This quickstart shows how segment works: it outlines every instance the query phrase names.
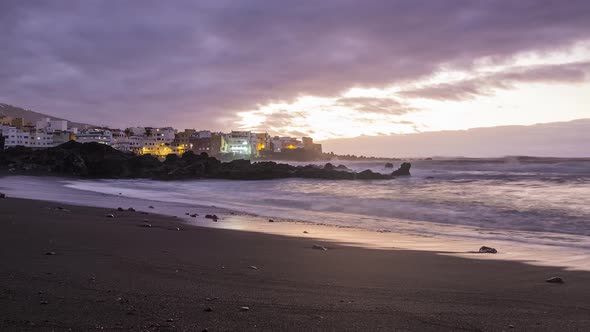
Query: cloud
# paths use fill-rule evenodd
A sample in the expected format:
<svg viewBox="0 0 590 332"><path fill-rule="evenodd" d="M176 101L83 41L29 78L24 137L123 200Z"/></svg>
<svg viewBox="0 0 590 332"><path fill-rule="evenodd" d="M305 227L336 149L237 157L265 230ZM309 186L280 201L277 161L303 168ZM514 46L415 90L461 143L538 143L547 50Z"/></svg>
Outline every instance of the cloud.
<svg viewBox="0 0 590 332"><path fill-rule="evenodd" d="M495 89L508 89L513 87L517 83L580 83L585 82L590 71L590 62L577 62L573 63L550 65L541 65L516 68L506 71L490 74L485 74L473 78L447 83L443 83L428 85L412 89L404 90L397 92L399 96L407 98L420 98L440 100L450 100L457 101L470 99L484 95L492 95Z"/></svg>
<svg viewBox="0 0 590 332"><path fill-rule="evenodd" d="M120 125L142 124L149 125L165 124L226 130L233 127L237 112L251 110L273 101L292 101L303 95L333 97L352 87L379 87L411 81L431 75L442 67L469 70L479 58L505 59L524 51L545 52L563 48L590 38L590 2L584 0L563 2L530 0L514 1L481 1L463 0L422 2L418 1L301 1L293 2L212 0L208 1L88 1L28 1L6 0L0 3L0 100L73 120ZM406 107L371 101L354 106L361 112L403 112Z"/></svg>

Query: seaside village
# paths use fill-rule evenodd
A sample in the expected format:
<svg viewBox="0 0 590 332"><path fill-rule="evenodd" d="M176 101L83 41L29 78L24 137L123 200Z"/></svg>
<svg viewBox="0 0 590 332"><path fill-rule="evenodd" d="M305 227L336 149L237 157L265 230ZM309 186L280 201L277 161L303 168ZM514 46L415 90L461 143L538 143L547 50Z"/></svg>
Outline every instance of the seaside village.
<svg viewBox="0 0 590 332"><path fill-rule="evenodd" d="M228 133L214 132L207 130L186 129L182 131L169 127L156 128L152 127L132 127L125 130L93 127L82 128L68 127L68 121L45 118L39 120L34 123L26 123L23 118L12 118L0 114L0 148L4 149L19 146L40 149L54 147L72 140L82 143L94 142L107 145L125 152L132 152L136 154L148 154L163 158L170 154L181 155L189 150L197 154L204 152L221 160L242 159L291 157L295 159L311 159L322 154L321 144L314 143L312 138L304 136L301 140L291 137L271 136L267 133L255 133L248 131L232 131Z"/></svg>

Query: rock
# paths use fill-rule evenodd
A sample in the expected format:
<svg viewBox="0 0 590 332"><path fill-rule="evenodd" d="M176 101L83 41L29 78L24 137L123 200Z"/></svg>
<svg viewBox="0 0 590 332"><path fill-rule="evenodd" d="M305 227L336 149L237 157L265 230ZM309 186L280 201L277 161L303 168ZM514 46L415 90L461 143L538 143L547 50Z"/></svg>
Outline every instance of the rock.
<svg viewBox="0 0 590 332"><path fill-rule="evenodd" d="M304 234L308 234L308 232L307 231L303 231Z"/></svg>
<svg viewBox="0 0 590 332"><path fill-rule="evenodd" d="M43 305L47 305L48 303L48 301L47 301L43 300L45 301L40 301L40 304Z"/></svg>
<svg viewBox="0 0 590 332"><path fill-rule="evenodd" d="M174 322L174 319L170 318L165 321L169 322Z"/></svg>
<svg viewBox="0 0 590 332"><path fill-rule="evenodd" d="M258 270L258 267L254 266L250 266L249 268L254 270Z"/></svg>
<svg viewBox="0 0 590 332"><path fill-rule="evenodd" d="M127 209L127 211L134 212L136 211L134 208L130 207Z"/></svg>
<svg viewBox="0 0 590 332"><path fill-rule="evenodd" d="M219 219L216 215L212 214L214 215L207 214L205 217L205 218L215 220L213 221L217 221Z"/></svg>
<svg viewBox="0 0 590 332"><path fill-rule="evenodd" d="M550 283L556 283L563 284L564 282L564 280L560 277L552 277L545 280L547 281L545 282Z"/></svg>
<svg viewBox="0 0 590 332"><path fill-rule="evenodd" d="M239 309L242 311L248 311L251 309L249 307L245 306L244 306Z"/></svg>
<svg viewBox="0 0 590 332"><path fill-rule="evenodd" d="M106 217L109 218L114 218L116 217L112 214L107 214Z"/></svg>
<svg viewBox="0 0 590 332"><path fill-rule="evenodd" d="M182 230L178 227L174 228L173 230L179 231Z"/></svg>
<svg viewBox="0 0 590 332"><path fill-rule="evenodd" d="M208 330L209 329L205 328L200 332L208 332Z"/></svg>
<svg viewBox="0 0 590 332"><path fill-rule="evenodd" d="M313 245L312 249L321 250L325 251L328 250L326 247L319 245Z"/></svg>
<svg viewBox="0 0 590 332"><path fill-rule="evenodd" d="M144 223L146 224L139 225L140 227L151 228L152 228L152 225L148 223Z"/></svg>
<svg viewBox="0 0 590 332"><path fill-rule="evenodd" d="M270 223L274 223L274 220L273 219L269 219L268 222Z"/></svg>
<svg viewBox="0 0 590 332"><path fill-rule="evenodd" d="M514 325L508 325L509 328L514 328Z"/></svg>
<svg viewBox="0 0 590 332"><path fill-rule="evenodd" d="M408 176L412 175L410 173L411 164L407 162L405 162L401 164L400 167L391 174L393 176Z"/></svg>
<svg viewBox="0 0 590 332"><path fill-rule="evenodd" d="M214 310L210 307L208 307L203 310L206 312L211 312Z"/></svg>
<svg viewBox="0 0 590 332"><path fill-rule="evenodd" d="M0 199L2 199L6 198L6 195L4 193L0 193Z"/></svg>
<svg viewBox="0 0 590 332"><path fill-rule="evenodd" d="M121 207L119 207L118 206L117 211L123 211L125 210Z"/></svg>
<svg viewBox="0 0 590 332"><path fill-rule="evenodd" d="M154 207L150 205L148 208L153 209L154 209Z"/></svg>
<svg viewBox="0 0 590 332"><path fill-rule="evenodd" d="M187 213L184 214L187 215L187 216L191 214L187 212Z"/></svg>
<svg viewBox="0 0 590 332"><path fill-rule="evenodd" d="M391 163L387 163L383 166L386 168L392 168L395 166Z"/></svg>
<svg viewBox="0 0 590 332"><path fill-rule="evenodd" d="M199 215L196 214L192 214L189 216L195 218Z"/></svg>
<svg viewBox="0 0 590 332"><path fill-rule="evenodd" d="M45 255L55 255L57 254L53 251L48 251L50 252L46 252Z"/></svg>
<svg viewBox="0 0 590 332"><path fill-rule="evenodd" d="M484 246L483 246L479 249L479 253L485 253L496 254L498 252L495 248Z"/></svg>

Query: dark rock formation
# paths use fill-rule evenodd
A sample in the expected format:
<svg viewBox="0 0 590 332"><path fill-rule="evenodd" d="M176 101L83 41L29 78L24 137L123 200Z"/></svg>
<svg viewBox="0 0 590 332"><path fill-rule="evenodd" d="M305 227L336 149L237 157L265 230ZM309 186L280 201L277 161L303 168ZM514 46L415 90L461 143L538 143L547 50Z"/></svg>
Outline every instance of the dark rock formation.
<svg viewBox="0 0 590 332"><path fill-rule="evenodd" d="M8 169L20 174L55 174L91 178L148 178L166 180L211 178L226 179L255 180L287 178L299 178L345 180L362 180L389 179L393 176L409 175L410 163L405 163L391 175L376 173L369 170L357 173L351 171L343 165L335 166L329 163L322 167L313 165L295 166L273 162L252 162L248 160L236 160L229 162L222 162L204 153L197 155L190 151L181 156L169 155L162 161L152 155L137 155L116 150L104 144L92 143L83 144L71 141L56 147L36 150L22 147L11 148L0 152L0 169Z"/></svg>
<svg viewBox="0 0 590 332"><path fill-rule="evenodd" d="M391 174L393 176L408 176L410 175L410 171L411 165L410 163L405 162L403 163L402 163L400 167Z"/></svg>
<svg viewBox="0 0 590 332"><path fill-rule="evenodd" d="M547 281L545 282L550 283L560 283L560 284L564 283L564 280L560 277L552 277L545 280Z"/></svg>
<svg viewBox="0 0 590 332"><path fill-rule="evenodd" d="M383 166L386 168L392 168L395 166L391 163L387 163Z"/></svg>

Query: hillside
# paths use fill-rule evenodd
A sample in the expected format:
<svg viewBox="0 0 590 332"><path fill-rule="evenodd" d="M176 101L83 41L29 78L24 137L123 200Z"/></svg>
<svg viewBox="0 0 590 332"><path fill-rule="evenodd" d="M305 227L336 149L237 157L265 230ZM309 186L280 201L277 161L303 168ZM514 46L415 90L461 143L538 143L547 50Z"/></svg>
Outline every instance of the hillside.
<svg viewBox="0 0 590 332"><path fill-rule="evenodd" d="M39 120L43 118L50 118L54 120L64 120L68 121L68 127L74 127L83 128L87 126L91 126L93 125L69 121L71 120L64 119L49 115L25 109L8 104L0 103L0 114L2 114L14 118L24 118L27 123L34 123Z"/></svg>

